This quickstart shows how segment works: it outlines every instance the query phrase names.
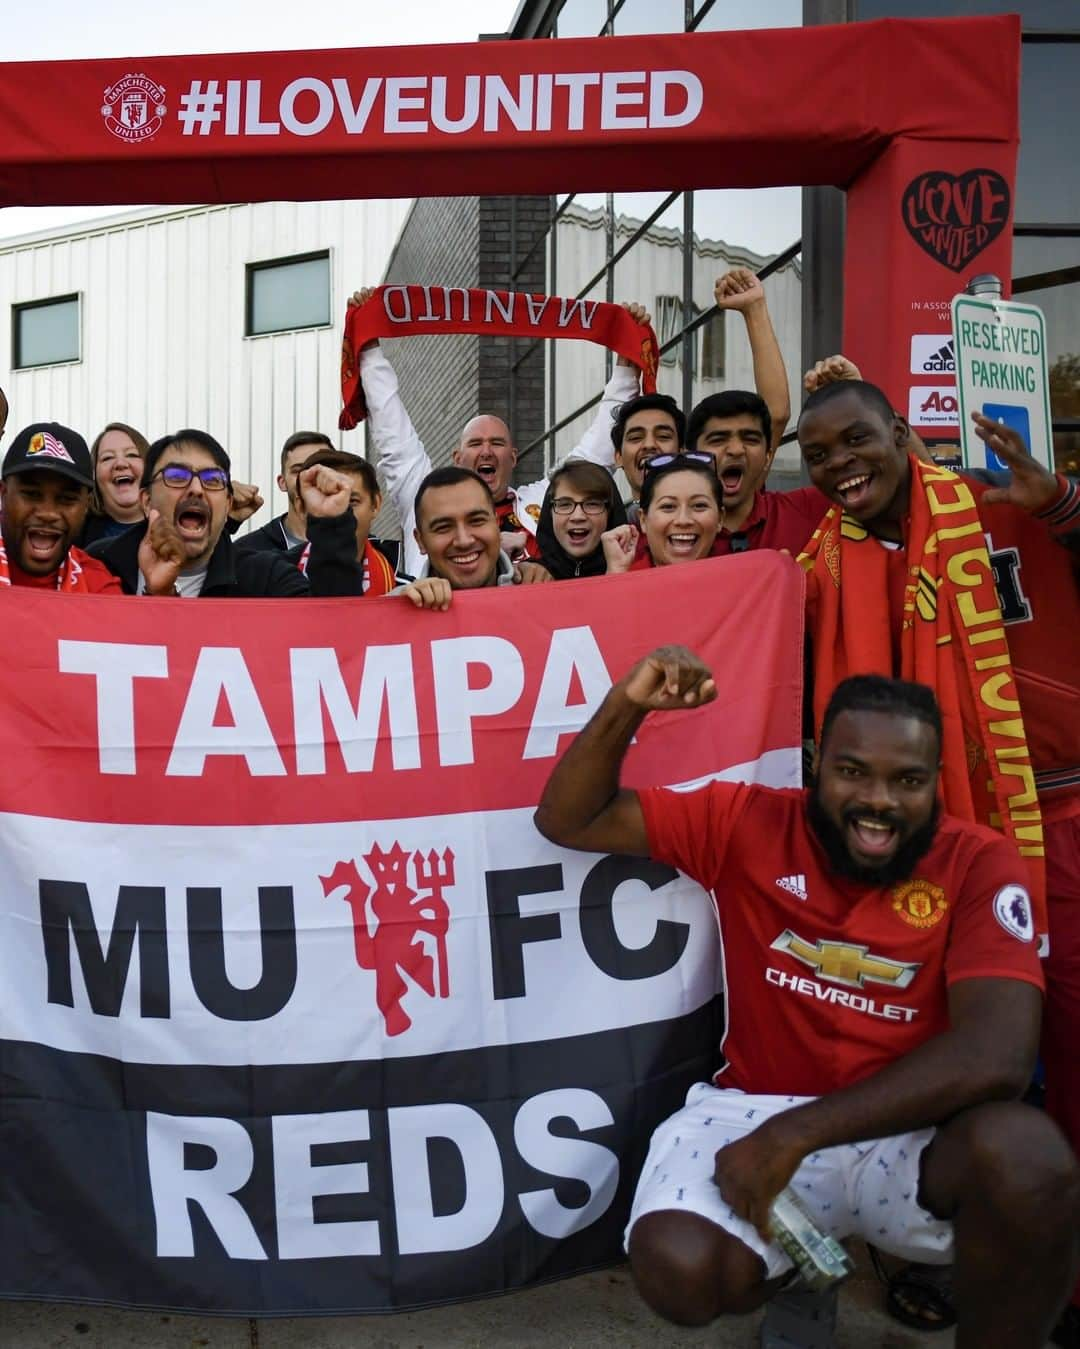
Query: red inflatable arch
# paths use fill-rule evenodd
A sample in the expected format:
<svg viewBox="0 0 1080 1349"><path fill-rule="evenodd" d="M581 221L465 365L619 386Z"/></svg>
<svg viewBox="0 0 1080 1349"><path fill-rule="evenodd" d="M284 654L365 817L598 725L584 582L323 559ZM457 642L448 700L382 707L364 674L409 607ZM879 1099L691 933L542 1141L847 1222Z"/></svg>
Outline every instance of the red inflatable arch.
<svg viewBox="0 0 1080 1349"><path fill-rule="evenodd" d="M948 331L948 301L973 271L1011 275L1011 213L1018 135L1019 19L1007 16L950 20L884 21L818 28L372 49L5 64L0 87L0 205L166 203L831 184L847 189L844 348L899 401L911 384L911 336Z"/></svg>

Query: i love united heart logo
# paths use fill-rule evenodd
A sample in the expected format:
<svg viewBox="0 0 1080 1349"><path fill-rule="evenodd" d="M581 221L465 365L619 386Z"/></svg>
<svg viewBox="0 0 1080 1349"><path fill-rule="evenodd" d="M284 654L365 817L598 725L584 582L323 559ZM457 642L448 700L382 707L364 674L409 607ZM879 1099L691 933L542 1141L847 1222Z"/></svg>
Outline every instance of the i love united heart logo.
<svg viewBox="0 0 1080 1349"><path fill-rule="evenodd" d="M905 225L914 241L936 261L959 273L1002 232L1009 218L1010 194L1008 183L998 172L988 169L972 169L958 176L941 170L925 172L910 182L902 195L902 212Z"/></svg>

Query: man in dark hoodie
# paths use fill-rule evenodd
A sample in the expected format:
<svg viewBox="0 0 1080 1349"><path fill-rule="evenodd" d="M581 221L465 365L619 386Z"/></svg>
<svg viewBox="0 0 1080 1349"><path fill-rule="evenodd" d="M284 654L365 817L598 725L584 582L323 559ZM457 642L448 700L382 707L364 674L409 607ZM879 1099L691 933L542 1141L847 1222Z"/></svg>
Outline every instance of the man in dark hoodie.
<svg viewBox="0 0 1080 1349"><path fill-rule="evenodd" d="M306 576L280 552L238 552L225 529L232 493L229 456L215 438L200 430L186 429L155 441L144 458L141 497L148 520L118 537L95 545L92 552L121 580L125 593L196 597L271 597L351 595L360 593L354 522L350 511L350 480L324 466L313 467L299 476L307 517L311 552Z"/></svg>
<svg viewBox="0 0 1080 1349"><path fill-rule="evenodd" d="M555 580L607 574L607 567L601 537L604 532L627 523L627 514L613 480L604 468L586 461L569 461L552 474L542 505L537 530L540 560Z"/></svg>

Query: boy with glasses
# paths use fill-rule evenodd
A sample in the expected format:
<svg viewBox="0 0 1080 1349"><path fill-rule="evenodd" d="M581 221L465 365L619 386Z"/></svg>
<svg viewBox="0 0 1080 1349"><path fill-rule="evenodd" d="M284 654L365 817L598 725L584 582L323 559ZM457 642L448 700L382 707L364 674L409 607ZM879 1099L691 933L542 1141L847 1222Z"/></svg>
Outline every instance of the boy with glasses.
<svg viewBox="0 0 1080 1349"><path fill-rule="evenodd" d="M569 461L553 473L542 506L537 532L540 560L555 580L601 575L608 570L601 537L605 532L626 524L626 512L611 475L600 466L583 461Z"/></svg>
<svg viewBox="0 0 1080 1349"><path fill-rule="evenodd" d="M238 551L224 529L233 495L229 456L215 438L200 430L186 429L155 441L144 458L141 500L148 522L92 550L121 581L125 593L173 596L268 597L348 595L359 593L349 479L322 465L301 473L299 483L307 515L311 554L306 576L280 553Z"/></svg>

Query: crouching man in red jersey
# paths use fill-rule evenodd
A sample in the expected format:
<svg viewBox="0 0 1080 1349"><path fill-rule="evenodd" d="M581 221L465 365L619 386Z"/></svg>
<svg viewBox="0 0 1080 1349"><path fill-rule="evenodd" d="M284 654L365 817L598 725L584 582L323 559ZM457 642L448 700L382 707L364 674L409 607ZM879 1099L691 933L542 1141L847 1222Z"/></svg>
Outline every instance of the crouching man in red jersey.
<svg viewBox="0 0 1080 1349"><path fill-rule="evenodd" d="M938 813L941 714L928 687L870 674L840 683L824 716L814 788L807 792L716 781L694 791L620 789L620 764L647 713L696 708L717 696L711 674L689 650L669 646L655 651L619 681L553 772L535 816L540 833L567 848L648 856L676 865L707 888L718 908L724 943L728 1016L721 1068L713 1082L692 1087L685 1108L656 1130L634 1200L626 1239L634 1278L647 1303L674 1322L700 1325L725 1312L746 1313L765 1301L792 1267L769 1233L769 1205L789 1182L819 1226L838 1238L856 1234L906 1259L954 1264L959 1349L1040 1349L1066 1300L1080 1257L1080 1169L1061 1133L1046 1116L1016 1100L1030 1080L1039 1034L1042 983L1024 865L1012 844L990 829Z"/></svg>

